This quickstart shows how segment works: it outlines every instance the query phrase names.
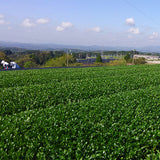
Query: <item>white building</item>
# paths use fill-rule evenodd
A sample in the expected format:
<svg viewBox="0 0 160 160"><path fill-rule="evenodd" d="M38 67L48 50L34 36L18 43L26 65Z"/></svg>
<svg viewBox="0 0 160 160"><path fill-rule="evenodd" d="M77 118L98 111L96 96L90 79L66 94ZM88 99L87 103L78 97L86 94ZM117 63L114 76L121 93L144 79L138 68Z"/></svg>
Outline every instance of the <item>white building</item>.
<svg viewBox="0 0 160 160"><path fill-rule="evenodd" d="M145 55L134 55L134 59L143 58L145 58L145 60L159 60L160 58L159 56Z"/></svg>

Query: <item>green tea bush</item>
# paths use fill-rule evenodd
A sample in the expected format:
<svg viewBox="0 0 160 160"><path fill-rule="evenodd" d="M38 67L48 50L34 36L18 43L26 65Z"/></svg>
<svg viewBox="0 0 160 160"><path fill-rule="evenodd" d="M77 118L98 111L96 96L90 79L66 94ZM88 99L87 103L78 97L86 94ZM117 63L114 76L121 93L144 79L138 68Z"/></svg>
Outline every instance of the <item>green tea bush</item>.
<svg viewBox="0 0 160 160"><path fill-rule="evenodd" d="M0 72L0 104L1 108L0 115L0 159L158 159L160 148L160 130L159 126L160 122L160 72L159 65L145 66L142 65L138 66L104 67L61 69L30 70L22 71Z"/></svg>

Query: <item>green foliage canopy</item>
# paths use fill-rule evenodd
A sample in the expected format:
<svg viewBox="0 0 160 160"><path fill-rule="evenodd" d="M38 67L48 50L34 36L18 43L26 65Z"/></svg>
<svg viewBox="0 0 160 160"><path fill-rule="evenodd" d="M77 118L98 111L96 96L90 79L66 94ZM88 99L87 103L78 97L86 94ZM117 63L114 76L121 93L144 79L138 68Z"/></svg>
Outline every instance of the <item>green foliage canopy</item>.
<svg viewBox="0 0 160 160"><path fill-rule="evenodd" d="M131 57L131 56L128 52L124 57L124 58L126 61L127 63Z"/></svg>
<svg viewBox="0 0 160 160"><path fill-rule="evenodd" d="M160 84L159 86L160 72L159 65L149 66L144 65L140 67L135 65L133 66L109 67L75 68L52 69L38 70L30 70L11 72L1 72L0 85L0 90L2 94L0 94L0 123L0 137L1 141L0 146L0 159L90 159L159 159L160 153L160 134L159 130L160 118L160 106L159 102L160 92Z"/></svg>
<svg viewBox="0 0 160 160"><path fill-rule="evenodd" d="M142 58L134 59L134 64L138 65L141 64L145 64L146 62L144 57L140 57Z"/></svg>
<svg viewBox="0 0 160 160"><path fill-rule="evenodd" d="M97 55L96 60L96 62L102 62L102 60L101 55Z"/></svg>
<svg viewBox="0 0 160 160"><path fill-rule="evenodd" d="M0 51L0 62L3 60L9 63L11 61L9 57L4 54L4 53Z"/></svg>
<svg viewBox="0 0 160 160"><path fill-rule="evenodd" d="M63 56L55 58L53 58L47 61L45 65L47 67L62 67L67 66L67 58L68 60L68 64L70 65L76 62L76 60L73 56L68 54L64 54Z"/></svg>

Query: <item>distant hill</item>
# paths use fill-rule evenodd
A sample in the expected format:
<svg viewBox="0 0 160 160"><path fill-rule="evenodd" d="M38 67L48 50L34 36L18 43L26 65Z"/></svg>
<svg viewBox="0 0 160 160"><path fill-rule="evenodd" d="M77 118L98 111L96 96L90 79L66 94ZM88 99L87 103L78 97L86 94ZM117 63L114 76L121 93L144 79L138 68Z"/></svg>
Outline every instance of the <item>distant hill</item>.
<svg viewBox="0 0 160 160"><path fill-rule="evenodd" d="M160 46L155 46L137 47L122 47L114 46L116 47L108 46L100 46L96 45L90 46L72 45L68 45L54 44L44 44L26 43L12 42L8 42L0 41L0 49L5 48L12 48L12 50L17 50L15 49L22 50L47 50L45 51L52 50L64 50L70 49L74 50L74 52L86 51L95 51L108 50L122 51L122 50L126 51L136 49L138 51L143 52L160 53Z"/></svg>

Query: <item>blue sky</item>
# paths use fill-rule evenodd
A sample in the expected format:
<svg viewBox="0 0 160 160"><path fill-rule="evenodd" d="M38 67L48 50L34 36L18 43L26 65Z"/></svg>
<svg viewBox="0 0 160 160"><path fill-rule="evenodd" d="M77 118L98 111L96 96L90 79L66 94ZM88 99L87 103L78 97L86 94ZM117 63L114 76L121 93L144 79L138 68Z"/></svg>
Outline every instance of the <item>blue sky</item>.
<svg viewBox="0 0 160 160"><path fill-rule="evenodd" d="M130 47L135 46L135 47L153 45L160 45L160 21L159 23L160 12L159 8L160 4L160 0L88 0L0 0L0 41L20 42L31 43L52 43L56 44L79 45L90 45L113 46L126 46Z"/></svg>

